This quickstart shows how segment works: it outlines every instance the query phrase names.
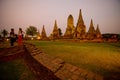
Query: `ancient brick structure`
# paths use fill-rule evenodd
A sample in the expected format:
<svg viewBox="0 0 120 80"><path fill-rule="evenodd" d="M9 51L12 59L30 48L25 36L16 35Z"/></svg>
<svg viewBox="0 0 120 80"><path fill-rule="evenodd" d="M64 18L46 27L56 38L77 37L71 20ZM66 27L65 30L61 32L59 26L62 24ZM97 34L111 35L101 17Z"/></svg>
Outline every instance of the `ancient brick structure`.
<svg viewBox="0 0 120 80"><path fill-rule="evenodd" d="M95 28L94 30L93 20L91 19L90 25L89 29L87 33L87 37L86 38L90 40L92 40L96 37Z"/></svg>
<svg viewBox="0 0 120 80"><path fill-rule="evenodd" d="M99 25L97 23L96 33L96 37L97 39L101 39L102 37L101 33L99 29Z"/></svg>
<svg viewBox="0 0 120 80"><path fill-rule="evenodd" d="M48 69L52 71L56 77L57 77L61 80L104 80L104 76L102 76L96 73L90 72L92 71L86 70L81 68L68 63L67 63L61 59L56 57L51 56L43 52L34 46L35 45L29 44L25 44L25 46L28 51L33 58L34 59L44 66ZM37 75L42 74L38 71L34 71L34 73L39 74ZM55 80L57 79L53 79L51 80ZM45 80L47 80L46 78ZM44 73L44 70L43 71Z"/></svg>
<svg viewBox="0 0 120 80"><path fill-rule="evenodd" d="M64 38L69 38L70 39L74 38L83 40L84 39L90 40L97 39L101 39L102 37L100 30L99 31L99 26L97 25L96 31L93 24L93 20L91 18L90 26L88 32L86 32L86 27L84 23L83 17L82 16L82 12L80 8L79 16L76 27L74 27L74 20L72 15L70 15L68 16L67 25L66 31L64 35Z"/></svg>
<svg viewBox="0 0 120 80"><path fill-rule="evenodd" d="M57 22L55 20L54 28L52 34L50 35L50 39L57 39L61 38L68 39L74 39L87 40L87 41L90 40L101 40L102 42L102 37L98 24L96 29L97 30L95 30L92 18L90 24L90 26L88 32L86 32L86 27L84 23L83 16L82 18L82 13L81 8L79 14L79 15L76 27L74 25L74 19L72 15L71 14L68 16L67 23L67 27L65 32L63 36L64 37L60 37L59 31L57 26Z"/></svg>
<svg viewBox="0 0 120 80"><path fill-rule="evenodd" d="M73 38L74 32L75 32L74 21L73 16L70 14L68 17L67 24L66 33L65 31L64 38L68 38L69 39Z"/></svg>
<svg viewBox="0 0 120 80"><path fill-rule="evenodd" d="M43 24L43 28L41 34L41 39L44 39L42 40L47 39L46 32Z"/></svg>
<svg viewBox="0 0 120 80"><path fill-rule="evenodd" d="M52 37L52 39L59 39L60 37L60 36L57 24L56 19L55 22L53 32L51 35Z"/></svg>
<svg viewBox="0 0 120 80"><path fill-rule="evenodd" d="M76 27L74 35L74 38L80 39L84 39L86 34L86 27L83 20L82 13L81 9L80 8L79 16Z"/></svg>

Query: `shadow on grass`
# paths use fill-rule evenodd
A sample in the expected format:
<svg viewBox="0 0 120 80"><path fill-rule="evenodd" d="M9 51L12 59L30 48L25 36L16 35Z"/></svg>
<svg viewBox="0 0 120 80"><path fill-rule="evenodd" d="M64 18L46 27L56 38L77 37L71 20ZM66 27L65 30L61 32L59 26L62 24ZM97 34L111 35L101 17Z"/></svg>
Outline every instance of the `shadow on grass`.
<svg viewBox="0 0 120 80"><path fill-rule="evenodd" d="M0 80L17 80L21 79L28 80L34 80L35 78L35 76L33 74L26 65L23 59L17 59L15 60L14 60L6 62L1 62L0 65Z"/></svg>

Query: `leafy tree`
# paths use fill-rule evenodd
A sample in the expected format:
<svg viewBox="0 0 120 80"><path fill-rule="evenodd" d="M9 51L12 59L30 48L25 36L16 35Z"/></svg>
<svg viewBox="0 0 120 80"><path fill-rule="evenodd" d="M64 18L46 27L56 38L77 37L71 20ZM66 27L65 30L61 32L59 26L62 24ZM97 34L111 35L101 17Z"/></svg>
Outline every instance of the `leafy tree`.
<svg viewBox="0 0 120 80"><path fill-rule="evenodd" d="M26 31L26 34L29 35L33 36L37 34L37 28L33 26L29 26Z"/></svg>
<svg viewBox="0 0 120 80"><path fill-rule="evenodd" d="M59 35L62 36L62 30L59 28L58 27Z"/></svg>
<svg viewBox="0 0 120 80"><path fill-rule="evenodd" d="M4 29L3 28L2 32L1 32L4 38L8 35L8 31Z"/></svg>

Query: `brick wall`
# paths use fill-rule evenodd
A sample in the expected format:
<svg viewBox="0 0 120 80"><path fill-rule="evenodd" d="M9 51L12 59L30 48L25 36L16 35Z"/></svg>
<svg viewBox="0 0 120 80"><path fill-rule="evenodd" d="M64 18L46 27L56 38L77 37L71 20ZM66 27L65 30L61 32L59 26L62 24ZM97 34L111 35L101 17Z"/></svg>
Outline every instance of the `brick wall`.
<svg viewBox="0 0 120 80"><path fill-rule="evenodd" d="M41 50L37 48L33 45L31 44L27 44L26 42L25 46L28 51L32 57L44 66L53 72L56 76L62 80L103 80L103 76L99 75L87 70L77 67L68 63L67 63L61 59L54 57L44 53L45 52L41 52Z"/></svg>

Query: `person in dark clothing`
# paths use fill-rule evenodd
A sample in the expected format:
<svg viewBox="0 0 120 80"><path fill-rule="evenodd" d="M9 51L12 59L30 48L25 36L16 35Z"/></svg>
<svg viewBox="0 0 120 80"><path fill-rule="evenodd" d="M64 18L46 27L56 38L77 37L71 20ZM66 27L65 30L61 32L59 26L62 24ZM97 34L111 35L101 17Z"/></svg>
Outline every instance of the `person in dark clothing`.
<svg viewBox="0 0 120 80"><path fill-rule="evenodd" d="M13 46L14 46L15 39L15 35L14 30L12 27L10 34L10 45Z"/></svg>

